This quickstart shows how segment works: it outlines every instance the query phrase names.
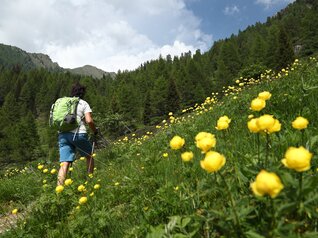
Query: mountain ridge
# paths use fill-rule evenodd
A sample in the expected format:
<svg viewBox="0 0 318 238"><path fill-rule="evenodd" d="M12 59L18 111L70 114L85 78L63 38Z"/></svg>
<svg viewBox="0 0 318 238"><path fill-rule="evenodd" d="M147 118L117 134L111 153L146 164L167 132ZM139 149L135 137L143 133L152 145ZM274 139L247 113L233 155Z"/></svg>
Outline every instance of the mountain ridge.
<svg viewBox="0 0 318 238"><path fill-rule="evenodd" d="M104 77L109 75L113 78L116 73L114 72L107 72L94 66L90 65L85 65L80 67L74 68L64 68L60 66L57 62L53 62L49 55L42 53L31 53L24 50L15 46L7 45L0 43L0 66L7 68L11 68L18 65L23 70L29 70L43 68L52 71L58 71L71 72L69 73L85 76L89 76L100 79Z"/></svg>

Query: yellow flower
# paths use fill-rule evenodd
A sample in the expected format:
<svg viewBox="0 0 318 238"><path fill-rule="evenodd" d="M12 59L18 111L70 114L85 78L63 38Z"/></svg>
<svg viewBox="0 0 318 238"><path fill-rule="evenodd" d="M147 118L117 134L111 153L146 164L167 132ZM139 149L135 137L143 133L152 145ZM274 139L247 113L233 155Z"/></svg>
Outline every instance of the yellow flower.
<svg viewBox="0 0 318 238"><path fill-rule="evenodd" d="M40 170L42 170L44 166L45 165L40 165L42 164L38 165L37 169L38 168Z"/></svg>
<svg viewBox="0 0 318 238"><path fill-rule="evenodd" d="M15 215L16 214L18 213L18 209L13 209L11 213Z"/></svg>
<svg viewBox="0 0 318 238"><path fill-rule="evenodd" d="M231 121L231 119L229 117L225 115L225 116L220 117L218 120L219 121L224 121L228 123L232 122Z"/></svg>
<svg viewBox="0 0 318 238"><path fill-rule="evenodd" d="M271 96L272 96L270 92L266 91L264 91L258 94L258 98L265 100L265 101L271 98Z"/></svg>
<svg viewBox="0 0 318 238"><path fill-rule="evenodd" d="M55 169L53 169L49 172L52 174L56 174L57 172L57 170Z"/></svg>
<svg viewBox="0 0 318 238"><path fill-rule="evenodd" d="M55 193L60 193L64 190L64 186L60 185L58 185L55 190L57 192Z"/></svg>
<svg viewBox="0 0 318 238"><path fill-rule="evenodd" d="M168 157L168 153L163 153L163 157L166 158Z"/></svg>
<svg viewBox="0 0 318 238"><path fill-rule="evenodd" d="M79 199L79 204L82 205L86 203L88 199L86 199L88 198L84 196Z"/></svg>
<svg viewBox="0 0 318 238"><path fill-rule="evenodd" d="M251 105L252 106L250 106L253 111L261 111L264 107L265 109L266 104L265 100L258 98L256 98L252 100Z"/></svg>
<svg viewBox="0 0 318 238"><path fill-rule="evenodd" d="M92 173L91 172L88 176L89 178L93 178L94 177Z"/></svg>
<svg viewBox="0 0 318 238"><path fill-rule="evenodd" d="M85 160L85 157L80 157L80 160Z"/></svg>
<svg viewBox="0 0 318 238"><path fill-rule="evenodd" d="M71 179L66 179L64 183L67 187L68 186L72 184L73 182L73 180Z"/></svg>
<svg viewBox="0 0 318 238"><path fill-rule="evenodd" d="M201 167L208 172L215 172L219 170L224 166L226 161L225 157L221 154L217 152L213 151L209 151L206 155L203 161L202 159L200 162Z"/></svg>
<svg viewBox="0 0 318 238"><path fill-rule="evenodd" d="M185 152L181 154L181 157L184 162L187 162L192 160L194 155L193 156L193 152L189 151L191 152Z"/></svg>
<svg viewBox="0 0 318 238"><path fill-rule="evenodd" d="M73 167L69 168L69 171L72 172L73 171Z"/></svg>
<svg viewBox="0 0 318 238"><path fill-rule="evenodd" d="M115 186L119 186L120 183L119 182L115 182L114 184Z"/></svg>
<svg viewBox="0 0 318 238"><path fill-rule="evenodd" d="M96 157L96 153L93 153L92 156L93 158Z"/></svg>
<svg viewBox="0 0 318 238"><path fill-rule="evenodd" d="M77 189L80 193L81 192L85 191L85 186L83 185L79 185Z"/></svg>
<svg viewBox="0 0 318 238"><path fill-rule="evenodd" d="M264 131L269 129L270 128L274 126L275 122L275 120L272 115L270 115L266 114L258 118L257 123L257 125L260 130L264 130Z"/></svg>
<svg viewBox="0 0 318 238"><path fill-rule="evenodd" d="M274 125L270 128L267 129L268 134L269 133L272 133L277 132L281 130L281 124L276 118L275 121Z"/></svg>
<svg viewBox="0 0 318 238"><path fill-rule="evenodd" d="M171 149L177 150L181 148L182 148L185 143L185 140L179 136L175 136L171 139L170 144Z"/></svg>
<svg viewBox="0 0 318 238"><path fill-rule="evenodd" d="M301 130L307 128L307 127L309 123L307 119L303 117L300 116L296 118L292 123L292 127L296 129Z"/></svg>
<svg viewBox="0 0 318 238"><path fill-rule="evenodd" d="M310 169L311 164L310 164L312 156L312 153L311 153L303 147L302 146L298 148L294 147L289 147L286 152L285 155L286 156L282 159L282 163L288 168L296 170L297 172L301 172L306 171Z"/></svg>
<svg viewBox="0 0 318 238"><path fill-rule="evenodd" d="M215 128L218 130L224 130L228 128L229 127L229 123L225 121L219 121L218 120L217 125Z"/></svg>
<svg viewBox="0 0 318 238"><path fill-rule="evenodd" d="M248 117L248 119L250 119L254 118L254 115L252 114L251 113Z"/></svg>
<svg viewBox="0 0 318 238"><path fill-rule="evenodd" d="M250 121L248 121L247 125L250 132L254 133L258 133L260 130L257 123L258 119L259 118L255 118L251 119Z"/></svg>
<svg viewBox="0 0 318 238"><path fill-rule="evenodd" d="M91 192L90 195L90 197L93 197L94 196L94 192Z"/></svg>
<svg viewBox="0 0 318 238"><path fill-rule="evenodd" d="M41 172L46 173L48 172L48 169L45 169Z"/></svg>
<svg viewBox="0 0 318 238"><path fill-rule="evenodd" d="M44 180L42 181L44 185L45 184L47 183L47 180Z"/></svg>
<svg viewBox="0 0 318 238"><path fill-rule="evenodd" d="M98 190L100 188L100 184L95 184L94 187L95 190Z"/></svg>
<svg viewBox="0 0 318 238"><path fill-rule="evenodd" d="M214 148L216 144L216 140L214 135L210 133L205 132L201 132L197 134L195 138L196 142L195 142L197 147L201 149L203 153L205 153L211 149L213 146Z"/></svg>
<svg viewBox="0 0 318 238"><path fill-rule="evenodd" d="M264 170L263 170L256 176L256 180L252 183L251 184L251 188L253 192L256 196L263 196L266 194L270 195L274 199L280 192L284 187L280 179L275 173L271 173Z"/></svg>

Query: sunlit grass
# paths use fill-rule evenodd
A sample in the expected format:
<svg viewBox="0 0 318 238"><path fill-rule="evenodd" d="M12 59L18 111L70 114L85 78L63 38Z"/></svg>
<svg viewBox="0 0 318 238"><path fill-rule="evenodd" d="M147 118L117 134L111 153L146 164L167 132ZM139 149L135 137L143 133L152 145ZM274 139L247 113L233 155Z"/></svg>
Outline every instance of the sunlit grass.
<svg viewBox="0 0 318 238"><path fill-rule="evenodd" d="M29 191L28 196L37 194L36 204L17 228L6 234L10 237L31 235L41 237L49 236L58 237L170 237L177 235L188 237L281 237L296 236L313 237L317 235L318 201L317 187L318 183L317 171L318 113L317 98L318 66L315 58L311 58L309 62L301 63L297 60L290 68L282 70L276 74L270 70L263 73L259 79L235 79L233 85L223 89L224 97L220 99L220 95L213 93L202 103L174 114L169 113L165 121L157 125L155 133L149 131L139 137L133 134L122 139L110 148L96 152L96 168L91 176L85 174L85 161L77 160L63 187L56 187L56 173L51 171L58 169L59 165L42 163L35 165L32 173L36 179L30 184L18 179L20 175L12 174L1 179L14 187L16 183L20 183ZM252 103L256 98L263 101ZM8 191L12 196L16 191ZM26 209L21 206L18 211Z"/></svg>

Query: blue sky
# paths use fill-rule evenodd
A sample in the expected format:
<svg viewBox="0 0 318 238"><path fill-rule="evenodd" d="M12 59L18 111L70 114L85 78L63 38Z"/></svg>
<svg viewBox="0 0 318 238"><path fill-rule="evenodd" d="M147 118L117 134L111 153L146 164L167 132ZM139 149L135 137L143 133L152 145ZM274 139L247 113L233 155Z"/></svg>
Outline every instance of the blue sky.
<svg viewBox="0 0 318 238"><path fill-rule="evenodd" d="M257 21L265 22L268 16L272 16L295 0L128 0L32 0L32 4L27 0L1 0L0 17L0 43L16 46L28 52L37 53L43 53L49 55L53 61L65 68L74 68L86 65L92 65L109 72L120 70L133 70L145 62L169 54L173 56L189 51L194 52L198 49L204 52L210 49L214 41L228 37L232 34L237 34L239 29L243 30L249 25L254 25Z"/></svg>
<svg viewBox="0 0 318 238"><path fill-rule="evenodd" d="M186 2L187 7L197 16L201 19L201 27L202 31L213 35L213 40L223 39L230 36L232 33L237 34L239 29L244 30L247 26L255 24L257 22L266 22L267 18L274 15L293 1L285 0L280 1L278 0L266 0L262 1L248 0L194 0Z"/></svg>

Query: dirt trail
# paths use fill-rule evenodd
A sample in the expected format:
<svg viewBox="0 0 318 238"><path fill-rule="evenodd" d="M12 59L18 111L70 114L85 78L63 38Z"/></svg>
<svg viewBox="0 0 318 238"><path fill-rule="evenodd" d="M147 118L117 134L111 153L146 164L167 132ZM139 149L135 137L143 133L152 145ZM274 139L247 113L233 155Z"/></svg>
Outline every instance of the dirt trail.
<svg viewBox="0 0 318 238"><path fill-rule="evenodd" d="M17 221L23 218L24 217L24 213L18 213L16 214L0 214L0 235L5 232L11 229L12 228L16 227Z"/></svg>

